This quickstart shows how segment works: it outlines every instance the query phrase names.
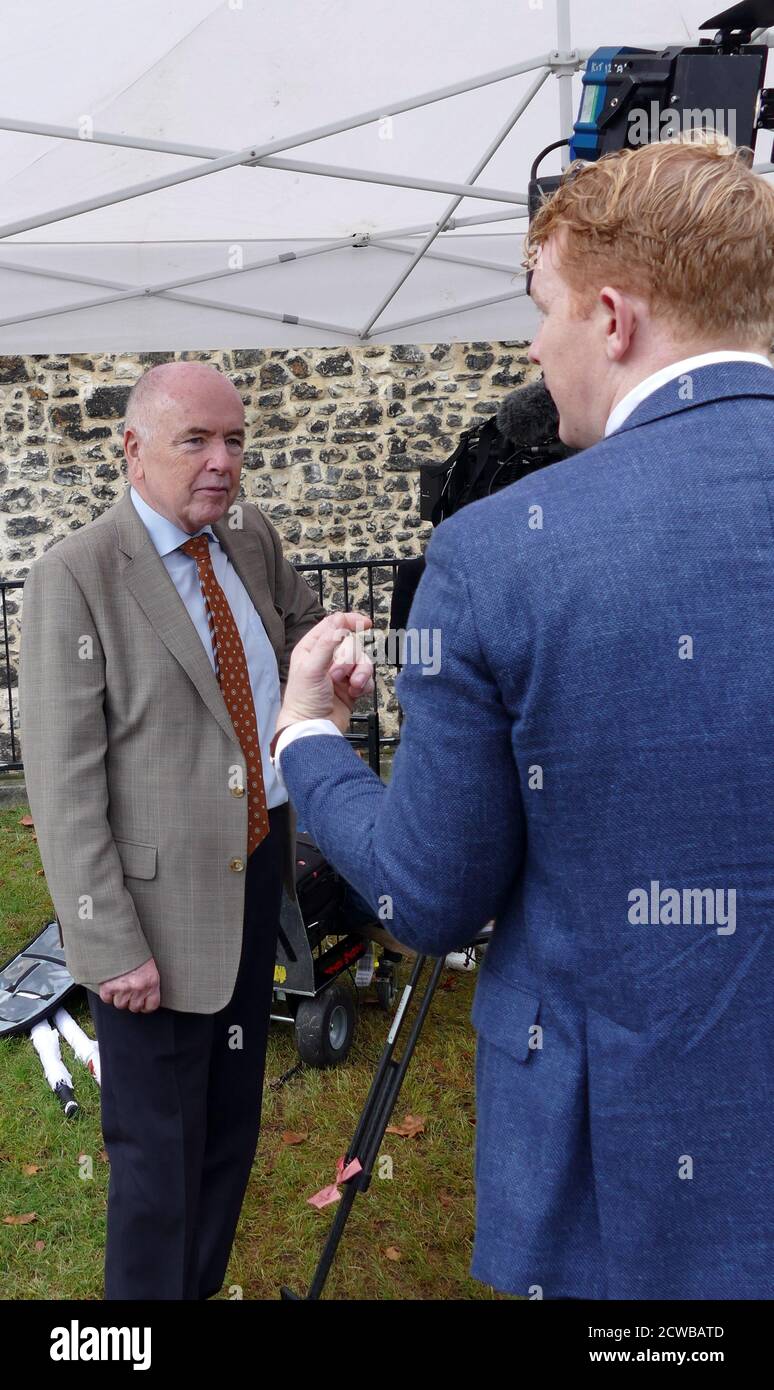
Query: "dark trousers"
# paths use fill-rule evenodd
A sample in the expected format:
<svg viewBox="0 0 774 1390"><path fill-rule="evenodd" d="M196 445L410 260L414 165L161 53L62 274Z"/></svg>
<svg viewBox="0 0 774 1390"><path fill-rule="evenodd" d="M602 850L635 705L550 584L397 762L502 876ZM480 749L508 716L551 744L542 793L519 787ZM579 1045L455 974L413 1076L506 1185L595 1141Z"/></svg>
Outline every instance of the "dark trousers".
<svg viewBox="0 0 774 1390"><path fill-rule="evenodd" d="M102 1133L110 1162L105 1260L105 1299L205 1299L221 1289L258 1139L280 901L287 806L270 810L270 832L247 861L242 953L233 995L227 1006L215 1014L186 1013L162 1007L150 1013L135 1013L104 1004L95 992L87 991L100 1049Z"/></svg>

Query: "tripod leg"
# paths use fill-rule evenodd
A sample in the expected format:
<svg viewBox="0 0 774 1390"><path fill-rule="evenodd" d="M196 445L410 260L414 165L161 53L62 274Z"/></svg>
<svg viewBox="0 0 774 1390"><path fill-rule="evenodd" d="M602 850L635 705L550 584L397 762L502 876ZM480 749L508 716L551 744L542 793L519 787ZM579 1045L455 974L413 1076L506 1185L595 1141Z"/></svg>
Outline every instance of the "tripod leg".
<svg viewBox="0 0 774 1390"><path fill-rule="evenodd" d="M320 1297L357 1192L368 1188L372 1170L397 1099L407 1069L444 967L444 957L436 959L411 1027L405 1048L399 1062L392 1057L410 1004L428 957L420 956L415 963L409 984L405 991L392 1025L352 1141L347 1151L345 1164L357 1156L362 1170L343 1184L342 1198L313 1277L306 1300L314 1300ZM283 1299L298 1299L296 1295L284 1286L281 1291Z"/></svg>

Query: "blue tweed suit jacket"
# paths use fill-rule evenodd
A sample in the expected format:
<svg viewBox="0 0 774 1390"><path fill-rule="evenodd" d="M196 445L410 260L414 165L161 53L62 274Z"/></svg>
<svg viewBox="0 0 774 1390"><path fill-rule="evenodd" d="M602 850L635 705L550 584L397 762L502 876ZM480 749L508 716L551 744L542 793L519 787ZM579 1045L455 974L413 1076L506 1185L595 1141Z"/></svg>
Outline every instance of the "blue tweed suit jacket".
<svg viewBox="0 0 774 1390"><path fill-rule="evenodd" d="M281 768L300 819L340 871L373 906L391 909L390 929L403 942L434 955L458 948L492 917L496 924L479 976L471 1018L477 1031L476 1229L471 1273L497 1289L534 1297L760 1299L772 1296L772 925L774 915L774 373L762 364L731 362L703 367L658 389L601 443L466 508L440 526L431 539L408 627L441 630L441 670L425 675L418 650L397 681L405 721L390 783L385 787L343 739L322 735L295 740L282 754Z"/></svg>

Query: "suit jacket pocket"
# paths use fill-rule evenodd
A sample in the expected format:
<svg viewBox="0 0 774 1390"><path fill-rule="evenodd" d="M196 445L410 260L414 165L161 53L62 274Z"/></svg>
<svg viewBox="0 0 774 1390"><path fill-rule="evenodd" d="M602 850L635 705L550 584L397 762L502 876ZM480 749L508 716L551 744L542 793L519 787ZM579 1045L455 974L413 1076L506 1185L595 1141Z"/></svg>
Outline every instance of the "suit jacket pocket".
<svg viewBox="0 0 774 1390"><path fill-rule="evenodd" d="M157 865L157 846L114 837L115 842L122 864L125 877L132 877L149 880L155 878Z"/></svg>
<svg viewBox="0 0 774 1390"><path fill-rule="evenodd" d="M535 1047L534 1039L536 1035L530 1031L537 1020L540 1008L539 996L505 979L484 964L477 985L471 1013L471 1020L476 1031L493 1044L516 1060L523 1062L528 1060Z"/></svg>

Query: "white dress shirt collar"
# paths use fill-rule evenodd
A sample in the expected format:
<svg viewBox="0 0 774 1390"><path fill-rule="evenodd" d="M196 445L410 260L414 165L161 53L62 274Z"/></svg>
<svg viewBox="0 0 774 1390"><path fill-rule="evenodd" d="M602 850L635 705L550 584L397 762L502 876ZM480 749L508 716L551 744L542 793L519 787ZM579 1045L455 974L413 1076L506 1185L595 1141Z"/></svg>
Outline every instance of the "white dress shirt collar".
<svg viewBox="0 0 774 1390"><path fill-rule="evenodd" d="M767 357L755 353L730 350L719 350L693 356L667 366L650 375L628 392L614 408L606 422L605 437L618 429L637 406L651 394L672 379L704 366L727 361L748 361L772 367L771 363Z"/></svg>

